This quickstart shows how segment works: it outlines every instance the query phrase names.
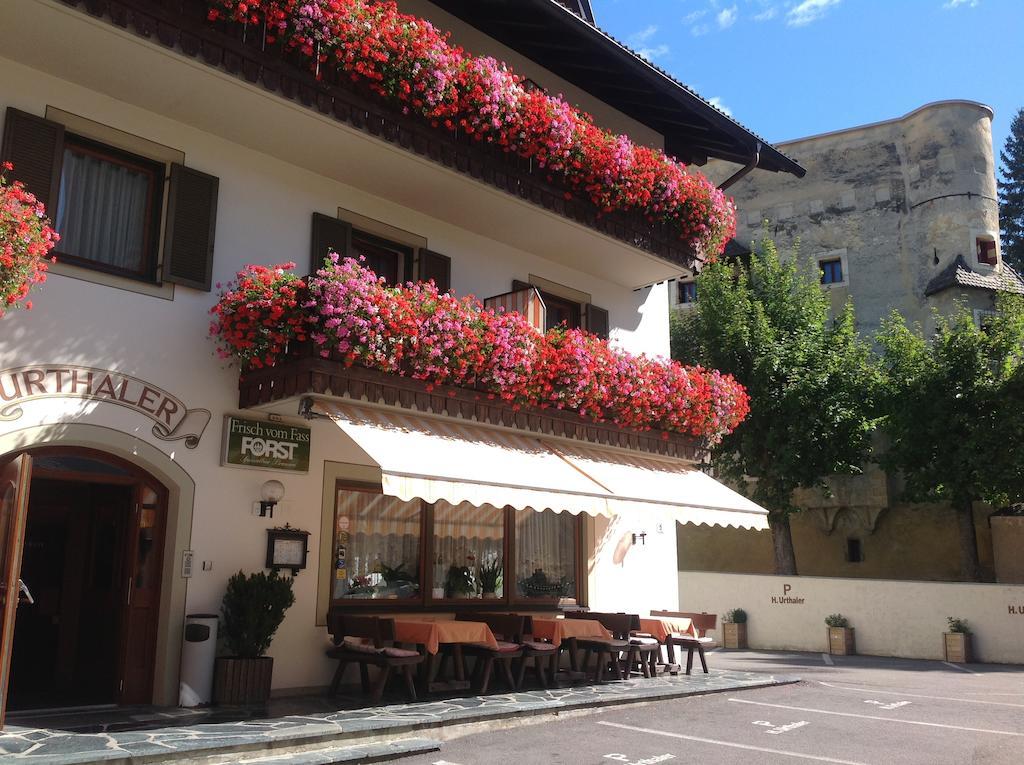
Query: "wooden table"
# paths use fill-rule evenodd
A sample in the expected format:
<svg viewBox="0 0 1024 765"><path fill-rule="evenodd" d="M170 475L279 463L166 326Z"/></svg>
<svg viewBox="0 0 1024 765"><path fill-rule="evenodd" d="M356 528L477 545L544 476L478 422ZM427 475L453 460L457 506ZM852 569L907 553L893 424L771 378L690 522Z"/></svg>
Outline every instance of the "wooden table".
<svg viewBox="0 0 1024 765"><path fill-rule="evenodd" d="M670 618L661 617L659 618L640 618L640 632L651 635L663 644L670 634L686 635L696 637L696 632L693 627L692 620L684 617Z"/></svg>
<svg viewBox="0 0 1024 765"><path fill-rule="evenodd" d="M396 643L410 643L421 647L429 657L421 666L421 683L428 692L466 689L470 686L465 676L465 668L462 652L462 644L482 644L497 649L497 641L487 624L480 622L449 620L427 621L396 619L394 626ZM437 655L443 645L451 646L455 680L447 682L435 682L434 677L438 669Z"/></svg>
<svg viewBox="0 0 1024 765"><path fill-rule="evenodd" d="M612 635L599 621L587 619L548 619L533 617L533 638L548 640L557 647L565 640L570 639L591 637L595 638L612 639Z"/></svg>

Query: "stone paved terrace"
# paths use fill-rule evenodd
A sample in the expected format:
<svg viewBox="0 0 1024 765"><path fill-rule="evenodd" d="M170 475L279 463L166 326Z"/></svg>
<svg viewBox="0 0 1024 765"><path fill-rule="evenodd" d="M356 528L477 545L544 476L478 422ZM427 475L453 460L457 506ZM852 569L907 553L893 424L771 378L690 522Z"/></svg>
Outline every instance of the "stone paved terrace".
<svg viewBox="0 0 1024 765"><path fill-rule="evenodd" d="M243 710L225 719L222 709L208 713L171 709L136 716L134 726L129 716L110 714L111 725L92 724L94 732L74 732L51 717L48 727L28 727L15 716L0 734L0 760L35 764L180 762L203 763L239 762L246 761L271 763L307 761L307 757L294 754L306 750L309 762L318 761L318 753L343 746L364 749L370 744L385 748L376 757L401 755L405 738L409 751L423 751L424 737L449 738L457 734L457 726L500 722L615 705L794 683L799 678L763 673L713 670L708 674L679 675L484 696L443 699L369 708L322 711L327 703L323 697L287 702L296 713L266 717ZM348 760L338 756L330 762L368 761L372 755L368 752Z"/></svg>

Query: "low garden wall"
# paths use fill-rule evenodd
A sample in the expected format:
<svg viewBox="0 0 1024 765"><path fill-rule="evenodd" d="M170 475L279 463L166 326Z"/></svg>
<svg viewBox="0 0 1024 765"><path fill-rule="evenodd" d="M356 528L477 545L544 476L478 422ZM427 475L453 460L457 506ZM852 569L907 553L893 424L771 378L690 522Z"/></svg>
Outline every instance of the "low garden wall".
<svg viewBox="0 0 1024 765"><path fill-rule="evenodd" d="M742 608L748 613L748 641L750 649L828 651L824 617L837 612L846 616L856 631L856 648L861 654L943 660L943 637L949 615L967 620L972 631L975 661L1024 664L1024 585L957 583L737 574L681 571L679 575L680 610L722 614L734 608Z"/></svg>

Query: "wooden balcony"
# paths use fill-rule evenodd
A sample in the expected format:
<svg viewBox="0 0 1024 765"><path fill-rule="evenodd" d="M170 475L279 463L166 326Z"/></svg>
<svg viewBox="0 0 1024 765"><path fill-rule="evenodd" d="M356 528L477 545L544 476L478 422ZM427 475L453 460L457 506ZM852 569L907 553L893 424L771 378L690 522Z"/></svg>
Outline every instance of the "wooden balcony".
<svg viewBox="0 0 1024 765"><path fill-rule="evenodd" d="M426 119L407 115L328 70L319 82L300 60L272 47L264 49L261 33L230 22L207 22L207 3L197 0L63 0L70 6L80 7L91 14L251 84L258 84L291 101L483 183L682 268L695 269L704 257L680 240L672 227L651 223L642 213L602 213L593 203L570 195L567 187L549 179L548 172L529 160L476 141L466 135L430 125Z"/></svg>
<svg viewBox="0 0 1024 765"><path fill-rule="evenodd" d="M622 427L610 422L596 422L572 412L550 408L516 408L501 399L484 392L449 386L436 386L431 390L421 381L358 367L347 367L338 360L320 358L308 344L301 344L274 367L250 372L241 376L239 383L239 408L257 407L288 399L298 399L306 395L323 395L387 405L557 436L693 461L701 459L704 449L699 441L681 434L662 431L643 431Z"/></svg>

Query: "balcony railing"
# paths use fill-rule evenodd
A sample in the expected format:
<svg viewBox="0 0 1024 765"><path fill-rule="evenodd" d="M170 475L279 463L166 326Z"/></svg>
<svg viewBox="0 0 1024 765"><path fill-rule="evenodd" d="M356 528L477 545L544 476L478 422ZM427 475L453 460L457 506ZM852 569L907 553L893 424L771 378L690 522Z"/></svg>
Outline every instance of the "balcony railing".
<svg viewBox="0 0 1024 765"><path fill-rule="evenodd" d="M242 24L207 21L208 5L202 0L64 0L68 5L84 7L87 12L189 56L251 83L259 83L280 95L362 131L504 191L519 198L689 270L703 257L680 239L669 225L651 223L642 213L602 213L593 203L576 197L566 198L569 189L549 180L547 172L532 161L473 140L464 134L438 127L380 102L376 97L327 70L320 81L302 65L276 49L263 49L262 34L244 34Z"/></svg>

